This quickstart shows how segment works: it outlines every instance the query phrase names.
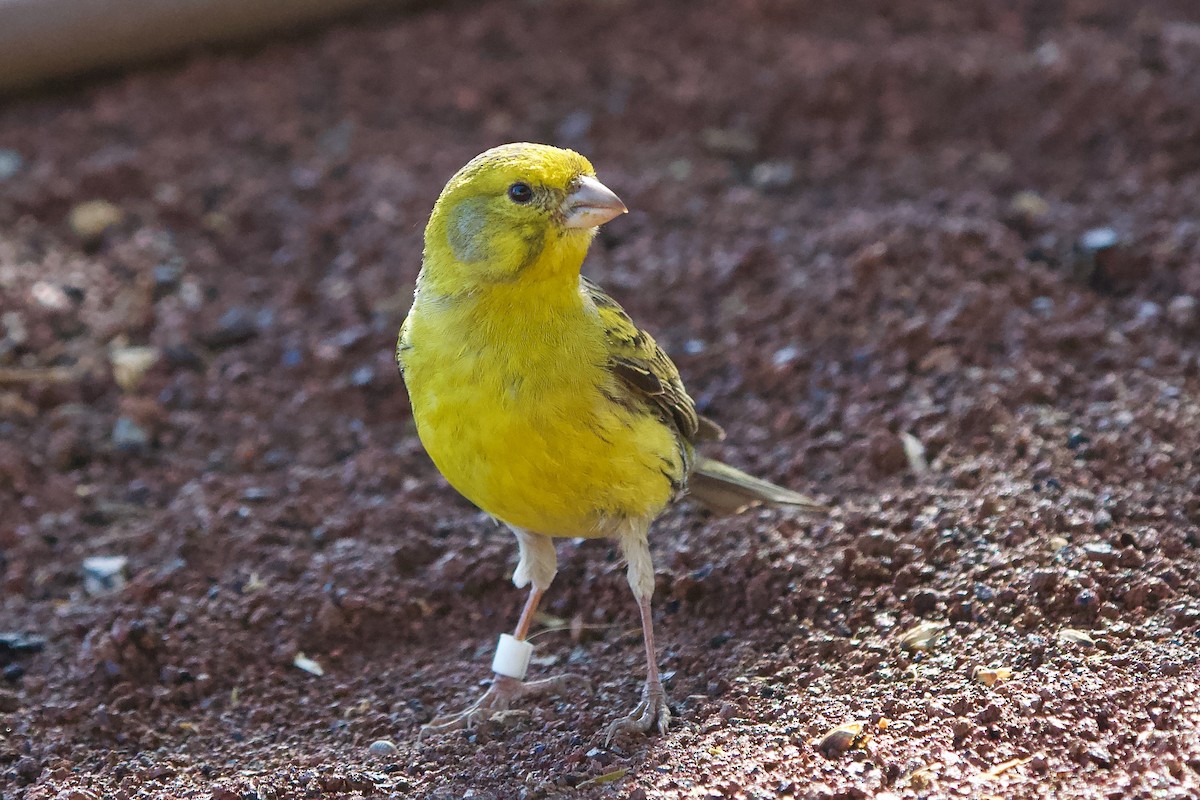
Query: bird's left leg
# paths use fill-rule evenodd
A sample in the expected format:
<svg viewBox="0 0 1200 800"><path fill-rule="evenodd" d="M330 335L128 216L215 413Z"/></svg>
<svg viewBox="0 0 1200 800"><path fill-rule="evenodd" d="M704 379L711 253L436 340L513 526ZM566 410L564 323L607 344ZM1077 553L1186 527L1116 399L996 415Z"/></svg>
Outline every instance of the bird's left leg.
<svg viewBox="0 0 1200 800"><path fill-rule="evenodd" d="M654 588L654 570L648 543L649 521L630 522L619 540L627 563L627 579L639 606L647 663L647 675L640 701L633 711L610 724L606 736L606 746L619 732L632 731L647 733L654 727L661 733L666 733L672 718L667 696L662 686L655 654L651 600Z"/></svg>
<svg viewBox="0 0 1200 800"><path fill-rule="evenodd" d="M492 668L496 671L491 687L473 704L462 712L437 718L421 728L418 739L426 735L472 727L494 714L508 709L512 702L521 698L552 693L564 694L572 682L587 683L577 676L568 674L535 681L524 681L524 674L532 648L527 643L527 637L541 598L557 572L557 558L553 541L548 537L513 528L519 547L519 561L513 576L514 584L519 588L530 585L530 592L512 636L502 636Z"/></svg>

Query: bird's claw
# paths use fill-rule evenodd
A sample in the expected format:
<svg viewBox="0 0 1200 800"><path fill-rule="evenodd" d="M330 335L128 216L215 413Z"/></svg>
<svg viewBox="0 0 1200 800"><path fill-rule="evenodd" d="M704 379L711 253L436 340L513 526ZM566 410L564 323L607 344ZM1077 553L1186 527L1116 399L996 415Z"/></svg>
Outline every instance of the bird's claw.
<svg viewBox="0 0 1200 800"><path fill-rule="evenodd" d="M562 675L530 682L523 682L509 677L497 675L489 689L474 703L462 712L440 716L420 728L416 741L421 742L427 735L435 735L460 730L471 730L484 721L492 718L508 710L512 702L526 697L550 694L566 695L573 684L585 688L590 687L590 682L578 675L567 673Z"/></svg>
<svg viewBox="0 0 1200 800"><path fill-rule="evenodd" d="M625 732L649 733L655 727L659 734L666 734L672 717L668 699L661 685L647 685L643 689L641 701L629 714L616 720L608 727L605 739L606 748L618 734Z"/></svg>

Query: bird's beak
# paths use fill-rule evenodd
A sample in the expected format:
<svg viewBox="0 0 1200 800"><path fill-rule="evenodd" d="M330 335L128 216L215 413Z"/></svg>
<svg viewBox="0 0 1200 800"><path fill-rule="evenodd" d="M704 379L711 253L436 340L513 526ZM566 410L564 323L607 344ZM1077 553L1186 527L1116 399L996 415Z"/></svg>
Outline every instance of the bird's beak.
<svg viewBox="0 0 1200 800"><path fill-rule="evenodd" d="M563 206L566 227L587 229L596 227L624 213L628 210L619 197L594 177L584 176L579 179L578 186L568 194Z"/></svg>

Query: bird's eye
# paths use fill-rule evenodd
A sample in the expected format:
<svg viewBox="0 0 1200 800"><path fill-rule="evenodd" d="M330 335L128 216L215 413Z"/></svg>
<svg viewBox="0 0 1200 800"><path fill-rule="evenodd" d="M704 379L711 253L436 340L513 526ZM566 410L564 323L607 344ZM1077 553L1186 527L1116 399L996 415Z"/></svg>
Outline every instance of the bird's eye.
<svg viewBox="0 0 1200 800"><path fill-rule="evenodd" d="M533 198L533 190L527 183L519 182L510 186L507 193L510 200L518 204L528 204Z"/></svg>

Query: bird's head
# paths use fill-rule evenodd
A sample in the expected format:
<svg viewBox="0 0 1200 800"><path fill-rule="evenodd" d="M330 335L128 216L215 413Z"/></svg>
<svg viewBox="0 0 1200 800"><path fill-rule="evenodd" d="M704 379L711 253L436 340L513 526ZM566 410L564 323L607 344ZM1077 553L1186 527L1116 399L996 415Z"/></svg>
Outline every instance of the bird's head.
<svg viewBox="0 0 1200 800"><path fill-rule="evenodd" d="M578 272L597 227L628 210L616 195L596 179L594 169L587 159L572 151L539 144L517 143L493 148L474 158L447 183L435 206L425 232L424 270L428 279L435 271L441 283L469 290L491 283L509 283L522 279L541 279Z"/></svg>

